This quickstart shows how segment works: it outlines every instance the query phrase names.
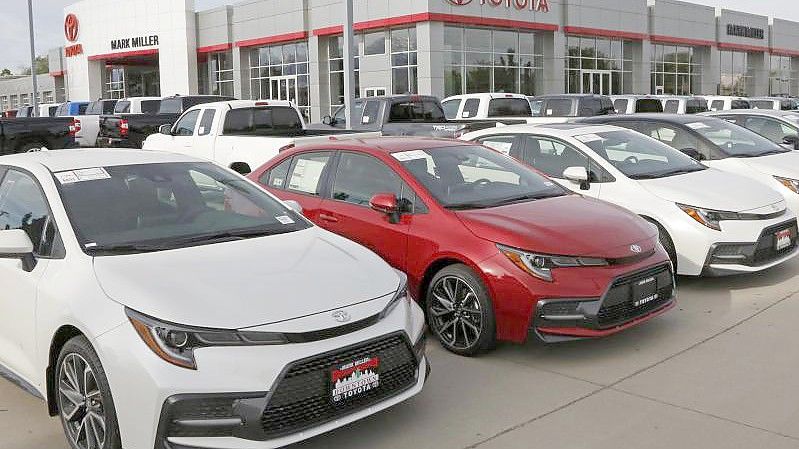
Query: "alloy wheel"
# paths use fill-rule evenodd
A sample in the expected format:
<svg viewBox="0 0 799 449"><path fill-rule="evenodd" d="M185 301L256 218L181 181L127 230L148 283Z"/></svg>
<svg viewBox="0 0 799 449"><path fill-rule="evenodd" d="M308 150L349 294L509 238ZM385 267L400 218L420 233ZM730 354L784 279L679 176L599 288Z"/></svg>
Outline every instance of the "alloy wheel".
<svg viewBox="0 0 799 449"><path fill-rule="evenodd" d="M431 324L443 343L455 349L469 349L478 341L483 330L484 317L482 308L478 297L475 291L469 283L457 276L444 276L436 282L431 291L430 306L430 316Z"/></svg>
<svg viewBox="0 0 799 449"><path fill-rule="evenodd" d="M61 418L67 431L68 436L75 447L81 449L104 449L106 437L106 421L104 400L94 372L86 360L77 353L69 353L63 360L58 372L58 402Z"/></svg>

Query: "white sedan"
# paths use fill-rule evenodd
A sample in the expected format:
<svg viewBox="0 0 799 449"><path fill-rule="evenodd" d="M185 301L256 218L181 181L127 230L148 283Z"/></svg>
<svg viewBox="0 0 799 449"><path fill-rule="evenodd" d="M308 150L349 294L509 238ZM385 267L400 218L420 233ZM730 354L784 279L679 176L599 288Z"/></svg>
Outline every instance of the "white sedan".
<svg viewBox="0 0 799 449"><path fill-rule="evenodd" d="M662 243L676 265L676 272L685 275L722 275L759 271L782 263L798 255L796 214L786 207L786 201L778 192L756 181L709 167L656 140L623 128L580 124L563 124L544 127L523 125L482 130L464 135L463 139L476 141L527 162L565 186L579 193L612 202L635 212L658 226Z"/></svg>
<svg viewBox="0 0 799 449"><path fill-rule="evenodd" d="M371 415L420 393L427 375L423 313L407 293L406 278L364 247L314 226L293 209L231 171L197 159L165 153L122 150L64 150L0 157L0 352L0 363L14 381L45 400L51 415L59 417L73 449L151 449L155 447L275 448L299 441Z"/></svg>

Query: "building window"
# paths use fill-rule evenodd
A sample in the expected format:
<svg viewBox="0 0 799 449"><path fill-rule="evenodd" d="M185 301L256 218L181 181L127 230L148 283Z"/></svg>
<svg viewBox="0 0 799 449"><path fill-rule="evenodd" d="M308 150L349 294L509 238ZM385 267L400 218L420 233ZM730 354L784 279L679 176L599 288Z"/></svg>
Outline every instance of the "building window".
<svg viewBox="0 0 799 449"><path fill-rule="evenodd" d="M719 90L719 95L747 96L749 89L748 85L752 79L752 75L748 63L748 53L744 52L728 51L720 51L720 73L721 71Z"/></svg>
<svg viewBox="0 0 799 449"><path fill-rule="evenodd" d="M628 93L633 91L633 81L631 51L627 48L631 43L620 40L590 37L567 36L566 93L591 93L608 95Z"/></svg>
<svg viewBox="0 0 799 449"><path fill-rule="evenodd" d="M211 94L232 97L234 94L234 72L231 52L218 52L210 54L208 62L209 66L209 71Z"/></svg>
<svg viewBox="0 0 799 449"><path fill-rule="evenodd" d="M16 109L19 107L19 103L17 95L11 95L10 98L10 108L12 109Z"/></svg>
<svg viewBox="0 0 799 449"><path fill-rule="evenodd" d="M538 83L542 81L543 55L541 39L534 33L500 30L446 26L444 36L444 65L445 97L466 93L496 92L521 93L533 96L539 90Z"/></svg>
<svg viewBox="0 0 799 449"><path fill-rule="evenodd" d="M54 103L54 100L53 91L43 91L40 96L41 98L41 102L44 103Z"/></svg>
<svg viewBox="0 0 799 449"><path fill-rule="evenodd" d="M417 60L417 47L416 28L391 29L391 33L392 93L397 94L418 93Z"/></svg>
<svg viewBox="0 0 799 449"><path fill-rule="evenodd" d="M4 96L0 97L0 112L2 112L6 111L9 107L9 100L8 96Z"/></svg>
<svg viewBox="0 0 799 449"><path fill-rule="evenodd" d="M698 94L701 89L700 75L703 67L695 59L693 48L672 45L654 44L652 49L651 77L653 94L686 95Z"/></svg>
<svg viewBox="0 0 799 449"><path fill-rule="evenodd" d="M770 79L769 94L773 96L776 95L790 95L796 82L796 74L793 69L792 58L788 56L771 55L770 62Z"/></svg>
<svg viewBox="0 0 799 449"><path fill-rule="evenodd" d="M23 106L30 105L29 99L29 95L27 94L20 94L20 106Z"/></svg>
<svg viewBox="0 0 799 449"><path fill-rule="evenodd" d="M106 72L106 93L105 98L116 99L124 98L126 96L125 91L125 73L123 67L107 67Z"/></svg>
<svg viewBox="0 0 799 449"><path fill-rule="evenodd" d="M288 43L256 48L250 50L250 75L251 99L287 100L295 104L300 110L306 121L310 121L310 84L308 60L308 44L304 41Z"/></svg>
<svg viewBox="0 0 799 449"><path fill-rule="evenodd" d="M364 51L363 53L365 56L382 55L386 54L386 34L385 30L381 30L381 31L365 33L362 36Z"/></svg>
<svg viewBox="0 0 799 449"><path fill-rule="evenodd" d="M331 115L344 104L344 79L343 56L343 36L336 36L328 39L329 88L329 93L330 111ZM360 64L360 56L359 46L355 44L356 53L354 61L355 79L355 85L353 88L356 98L360 97L360 84L359 80L360 76L359 70Z"/></svg>

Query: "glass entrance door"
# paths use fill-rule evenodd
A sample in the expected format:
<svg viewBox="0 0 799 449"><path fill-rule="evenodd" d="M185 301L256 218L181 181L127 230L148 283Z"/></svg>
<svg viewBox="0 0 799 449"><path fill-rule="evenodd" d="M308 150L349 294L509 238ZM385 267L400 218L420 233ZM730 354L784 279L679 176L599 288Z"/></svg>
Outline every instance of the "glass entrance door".
<svg viewBox="0 0 799 449"><path fill-rule="evenodd" d="M581 82L582 80L581 92L587 94L612 95L611 71L582 71Z"/></svg>
<svg viewBox="0 0 799 449"><path fill-rule="evenodd" d="M275 100L283 100L290 101L296 105L298 96L298 89L297 76L283 76L281 77L274 77L270 78L271 89L270 92L270 99Z"/></svg>

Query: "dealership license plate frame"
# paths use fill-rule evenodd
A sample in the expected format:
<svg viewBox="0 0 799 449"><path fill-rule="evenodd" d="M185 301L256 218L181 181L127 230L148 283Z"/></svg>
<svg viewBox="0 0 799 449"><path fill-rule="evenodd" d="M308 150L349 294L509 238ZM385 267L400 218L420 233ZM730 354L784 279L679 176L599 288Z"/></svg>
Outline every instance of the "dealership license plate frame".
<svg viewBox="0 0 799 449"><path fill-rule="evenodd" d="M362 396L370 391L380 388L381 361L378 356L366 356L343 365L335 366L328 370L328 390L330 393L329 400L336 406L345 406L350 402ZM348 390L342 391L337 394L338 387L336 385L339 376L351 377L356 373L364 373L368 368L372 374L367 374L365 379L351 379L343 384L341 388L352 388ZM359 381L364 384L359 386Z"/></svg>
<svg viewBox="0 0 799 449"><path fill-rule="evenodd" d="M643 280L638 280L633 283L631 291L632 295L632 304L636 309L644 307L648 304L658 299L657 296L659 288L659 281L658 276L652 276ZM651 298L650 300L643 302L642 301L647 298ZM643 283L642 281L647 281Z"/></svg>
<svg viewBox="0 0 799 449"><path fill-rule="evenodd" d="M774 233L774 247L777 252L779 252L791 247L794 242L794 238L793 233L791 228L778 231Z"/></svg>

